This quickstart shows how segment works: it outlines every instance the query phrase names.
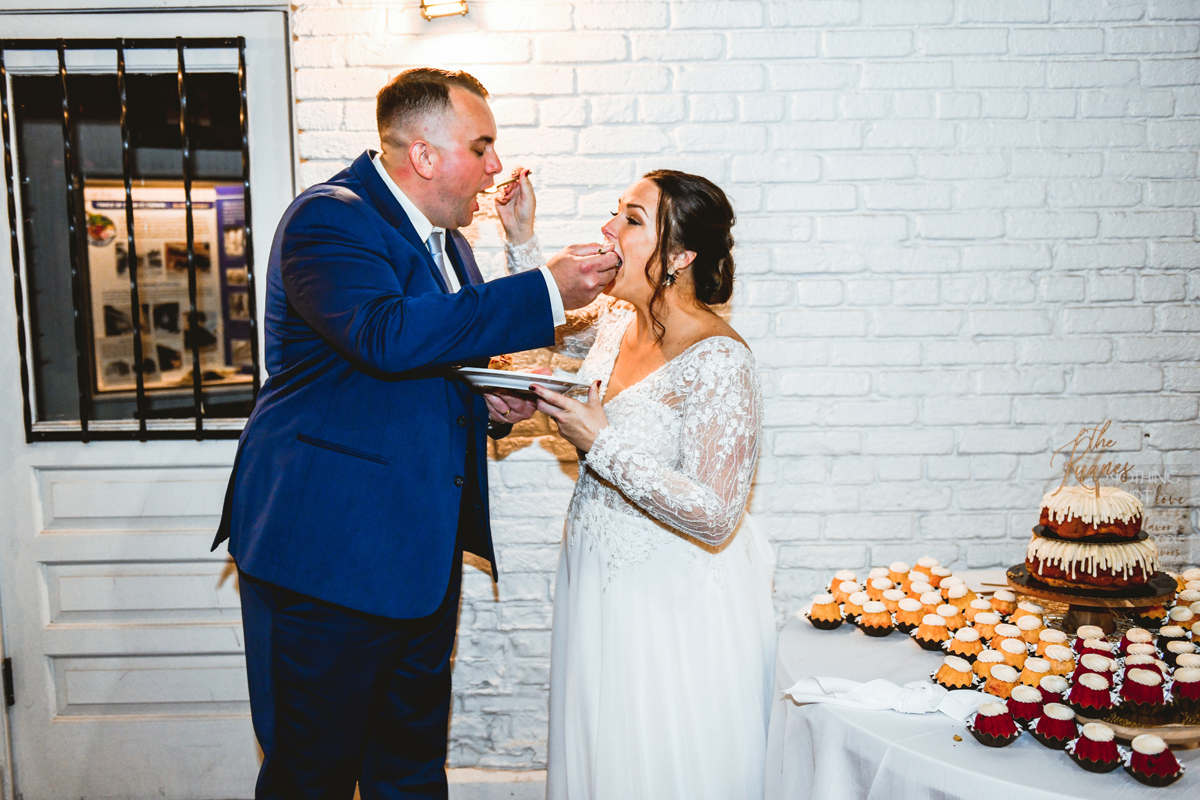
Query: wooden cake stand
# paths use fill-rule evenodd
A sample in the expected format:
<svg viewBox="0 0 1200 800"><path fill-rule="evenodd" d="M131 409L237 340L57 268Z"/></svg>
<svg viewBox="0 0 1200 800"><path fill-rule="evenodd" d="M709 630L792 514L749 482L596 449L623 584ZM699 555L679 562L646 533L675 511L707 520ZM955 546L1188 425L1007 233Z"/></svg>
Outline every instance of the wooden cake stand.
<svg viewBox="0 0 1200 800"><path fill-rule="evenodd" d="M1053 587L1043 583L1030 573L1023 562L1007 569L1007 579L1010 586L1023 594L1048 601L1066 604L1068 609L1063 621L1063 629L1072 634L1080 625L1096 625L1109 635L1117 629L1117 614L1122 611L1132 612L1169 603L1177 592L1175 578L1161 571L1152 576L1149 582L1142 586L1106 592Z"/></svg>

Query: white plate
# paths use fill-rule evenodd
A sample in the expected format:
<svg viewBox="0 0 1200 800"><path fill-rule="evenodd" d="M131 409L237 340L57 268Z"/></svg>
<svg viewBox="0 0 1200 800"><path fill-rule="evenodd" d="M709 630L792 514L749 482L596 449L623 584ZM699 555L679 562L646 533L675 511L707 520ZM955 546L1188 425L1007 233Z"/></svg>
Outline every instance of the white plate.
<svg viewBox="0 0 1200 800"><path fill-rule="evenodd" d="M461 367L456 370L473 388L484 390L502 389L529 394L529 384L536 384L556 393L564 394L574 389L587 389L588 384L584 382L525 372Z"/></svg>

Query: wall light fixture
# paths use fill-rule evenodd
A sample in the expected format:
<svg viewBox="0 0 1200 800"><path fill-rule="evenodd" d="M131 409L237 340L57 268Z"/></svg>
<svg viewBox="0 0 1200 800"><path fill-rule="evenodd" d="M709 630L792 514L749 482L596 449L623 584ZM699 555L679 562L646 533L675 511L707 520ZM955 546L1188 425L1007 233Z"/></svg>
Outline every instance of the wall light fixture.
<svg viewBox="0 0 1200 800"><path fill-rule="evenodd" d="M440 0L421 0L420 11L425 20L431 20L436 18L457 15L465 16L468 12L467 0L454 0L450 1Z"/></svg>

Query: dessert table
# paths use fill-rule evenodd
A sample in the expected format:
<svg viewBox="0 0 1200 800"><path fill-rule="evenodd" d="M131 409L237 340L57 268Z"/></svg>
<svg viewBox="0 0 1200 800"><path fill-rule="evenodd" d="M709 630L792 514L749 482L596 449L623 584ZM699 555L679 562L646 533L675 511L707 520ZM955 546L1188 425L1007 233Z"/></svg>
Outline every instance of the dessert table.
<svg viewBox="0 0 1200 800"><path fill-rule="evenodd" d="M934 797L946 800L1060 800L1064 798L1128 800L1171 800L1200 797L1200 749L1175 752L1188 771L1169 788L1146 787L1120 769L1108 774L1092 774L1075 765L1065 753L1041 746L1026 731L1014 744L997 750L979 744L961 723L942 713L918 714L855 709L827 704L798 705L782 694L803 677L834 676L862 681L884 678L899 685L929 676L942 663L939 654L923 650L898 631L884 638L870 638L846 623L834 631L819 631L801 616L793 616L781 632L776 660L775 693L768 738L766 800L848 800L856 797L883 800L923 800ZM982 582L1004 585L1004 570L959 573L974 589Z"/></svg>

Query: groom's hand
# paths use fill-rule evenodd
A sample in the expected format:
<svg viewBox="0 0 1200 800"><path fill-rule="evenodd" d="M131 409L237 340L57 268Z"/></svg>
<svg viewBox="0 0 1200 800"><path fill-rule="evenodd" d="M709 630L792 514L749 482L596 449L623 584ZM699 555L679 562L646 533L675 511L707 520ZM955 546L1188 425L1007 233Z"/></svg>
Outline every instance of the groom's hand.
<svg viewBox="0 0 1200 800"><path fill-rule="evenodd" d="M590 304L597 296L615 277L621 261L614 251L601 252L603 246L598 243L570 245L550 259L547 265L556 282L566 310L578 309Z"/></svg>

